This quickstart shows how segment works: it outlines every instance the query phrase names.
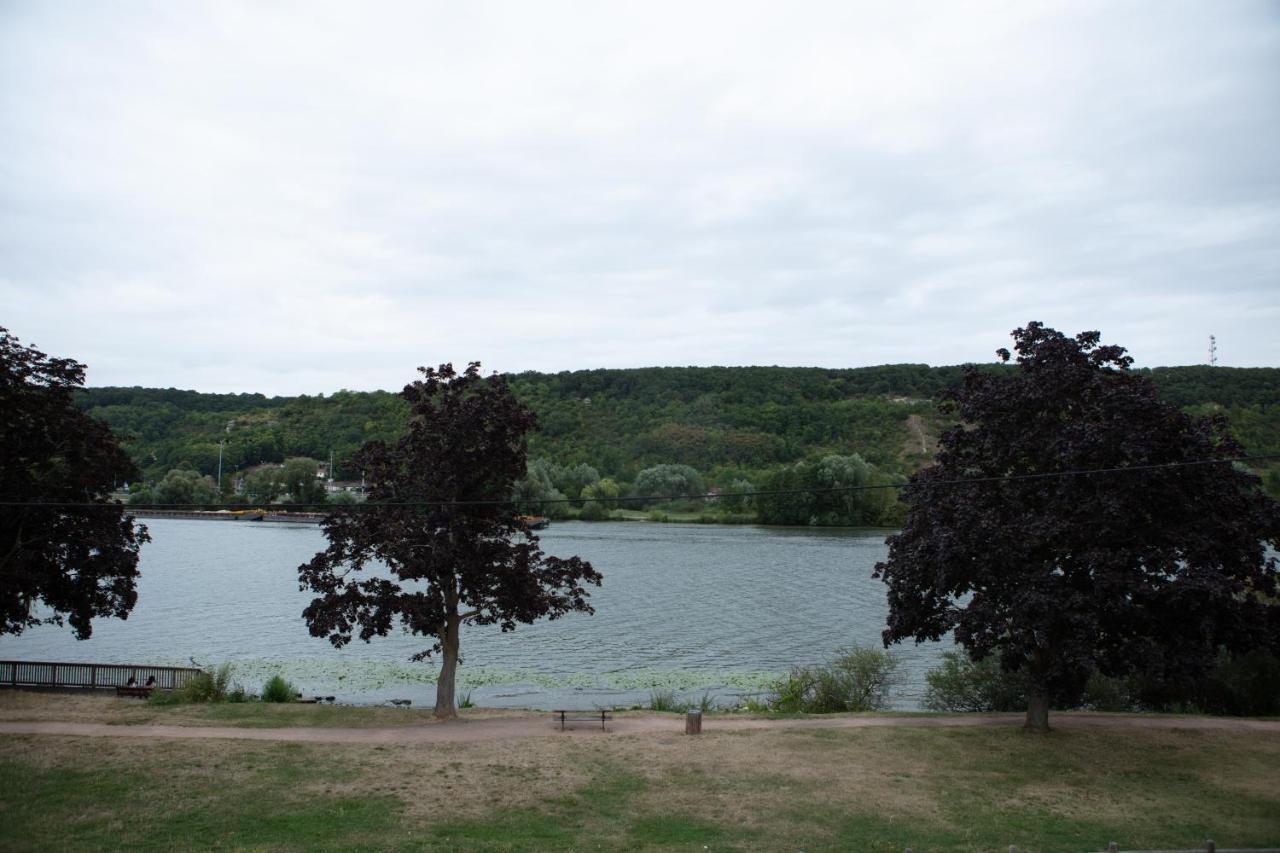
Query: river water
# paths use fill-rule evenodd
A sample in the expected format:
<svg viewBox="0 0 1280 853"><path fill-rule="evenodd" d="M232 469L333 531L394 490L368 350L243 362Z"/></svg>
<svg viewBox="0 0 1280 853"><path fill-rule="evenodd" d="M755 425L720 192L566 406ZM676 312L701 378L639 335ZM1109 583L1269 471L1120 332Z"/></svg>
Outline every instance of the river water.
<svg viewBox="0 0 1280 853"><path fill-rule="evenodd" d="M885 556L884 532L731 526L561 522L540 534L546 553L586 558L605 578L592 595L595 615L576 614L503 633L494 626L463 629L459 696L470 690L476 705L539 708L645 705L656 688L695 700L707 692L726 705L760 693L770 679L795 664L819 662L849 643L878 646L887 611L883 584L870 577L874 564ZM340 701L370 703L408 697L416 706L434 703L435 663L411 663L410 656L432 642L400 633L335 649L324 639L310 637L300 613L312 597L298 589L296 568L325 545L320 529L304 525L150 519L152 541L142 549L138 603L128 620L97 620L91 640L76 642L67 628L42 627L0 641L1 659L184 665L234 663L235 679L255 693L270 674L281 673L306 694L333 695ZM926 673L949 643L894 647L903 681L892 693L893 708L918 708Z"/></svg>

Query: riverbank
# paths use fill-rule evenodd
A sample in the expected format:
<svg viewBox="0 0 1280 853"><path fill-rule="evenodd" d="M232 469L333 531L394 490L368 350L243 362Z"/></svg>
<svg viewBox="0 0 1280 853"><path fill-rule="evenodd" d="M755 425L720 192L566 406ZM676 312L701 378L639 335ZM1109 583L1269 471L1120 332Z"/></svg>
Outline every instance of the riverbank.
<svg viewBox="0 0 1280 853"><path fill-rule="evenodd" d="M1256 721L1062 714L1050 736L1024 735L1013 715L1004 726L921 726L931 714L873 718L891 723L858 727L809 727L792 720L755 720L757 728L727 729L728 715L709 718L701 737L684 736L679 716L625 715L621 723L658 718L667 729L620 734L586 728L561 736L546 716L468 709L462 723L430 724L425 712L315 706L256 707L235 722L204 717L197 706L155 709L163 715L145 724L129 723L146 703L108 698L0 695L0 721L26 716L96 718L111 735L95 738L7 733L0 741L0 801L8 849L411 849L422 850L633 849L976 850L1075 850L1102 849L1113 839L1124 848L1190 848L1211 836L1222 847L1275 846L1280 837L1280 722L1245 731L1208 728L1219 723L1239 728ZM542 736L427 740L422 732L511 725L522 719L546 729ZM142 736L158 719L177 725L196 737ZM273 740L295 730L322 736L347 732L364 740ZM246 738L211 737L210 724L231 725Z"/></svg>

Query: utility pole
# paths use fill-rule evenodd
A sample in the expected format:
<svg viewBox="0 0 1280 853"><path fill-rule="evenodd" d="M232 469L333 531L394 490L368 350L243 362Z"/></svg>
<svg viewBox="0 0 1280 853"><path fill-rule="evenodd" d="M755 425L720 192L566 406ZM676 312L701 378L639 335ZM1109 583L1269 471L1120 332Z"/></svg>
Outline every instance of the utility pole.
<svg viewBox="0 0 1280 853"><path fill-rule="evenodd" d="M1209 366L1213 367L1217 367L1217 351L1216 338L1212 333L1209 337Z"/></svg>
<svg viewBox="0 0 1280 853"><path fill-rule="evenodd" d="M223 450L225 442L220 440L219 447L218 472L217 477L217 487L220 494L221 489L221 482L223 459Z"/></svg>

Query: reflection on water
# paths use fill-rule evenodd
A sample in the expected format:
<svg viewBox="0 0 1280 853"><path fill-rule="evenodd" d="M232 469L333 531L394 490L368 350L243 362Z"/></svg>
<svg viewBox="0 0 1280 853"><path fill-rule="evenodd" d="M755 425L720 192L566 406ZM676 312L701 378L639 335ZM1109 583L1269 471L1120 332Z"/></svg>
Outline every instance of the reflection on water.
<svg viewBox="0 0 1280 853"><path fill-rule="evenodd" d="M878 646L886 614L884 585L870 577L874 564L885 555L884 531L841 531L782 528L564 522L542 532L544 551L563 556L580 555L605 576L603 586L592 593L595 615L576 614L503 633L492 627L468 627L463 634L462 692L470 685L477 704L543 708L641 703L656 686L696 698L707 690L726 701L759 691L767 678L797 663L815 662L850 642ZM413 664L407 659L432 641L399 633L339 649L309 635L300 615L311 596L298 589L296 568L325 544L320 530L308 526L216 523L191 520L149 520L153 541L143 548L138 603L128 621L98 620L90 641L75 642L68 629L42 628L0 639L0 658L170 664L234 662L237 678L254 691L270 673L280 672L308 693L332 694L348 701L375 702L402 696L422 705L434 702L434 664ZM906 682L895 692L895 707L916 708L926 669L937 664L939 645L895 647Z"/></svg>

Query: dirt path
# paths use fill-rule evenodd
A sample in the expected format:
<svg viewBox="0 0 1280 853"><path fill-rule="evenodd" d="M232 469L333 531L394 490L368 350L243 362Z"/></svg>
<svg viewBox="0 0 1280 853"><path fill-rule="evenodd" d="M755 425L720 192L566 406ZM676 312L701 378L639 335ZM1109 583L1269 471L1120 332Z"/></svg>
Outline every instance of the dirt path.
<svg viewBox="0 0 1280 853"><path fill-rule="evenodd" d="M593 737L683 732L683 718L658 715L626 715L610 721L606 732L588 723L574 723L564 733L549 715L429 723L412 727L380 728L328 728L312 727L270 728L202 727L166 725L116 725L74 722L0 722L0 735L32 735L188 739L228 739L295 742L397 744L487 741L531 737ZM791 719L730 718L710 717L703 722L704 733L758 730L890 727L960 727L1021 725L1022 714L942 716L868 716ZM1280 733L1280 721L1193 717L1094 714L1056 714L1050 722L1058 729L1186 729L1270 733Z"/></svg>

